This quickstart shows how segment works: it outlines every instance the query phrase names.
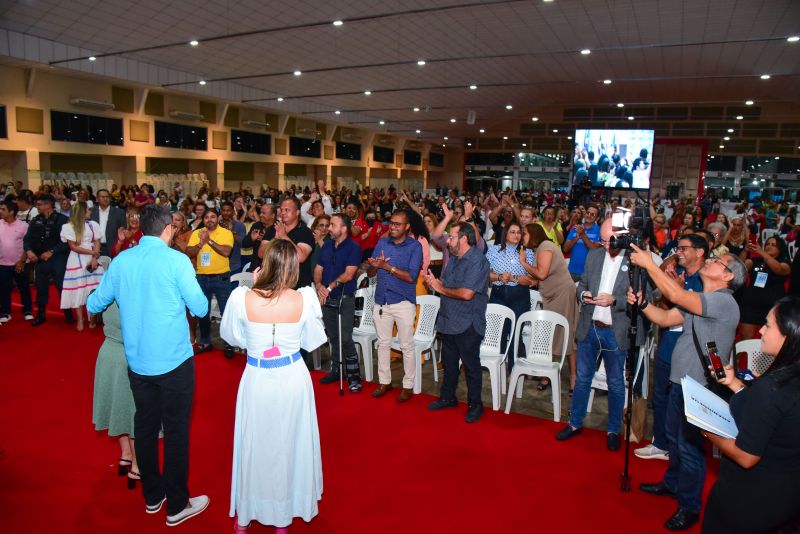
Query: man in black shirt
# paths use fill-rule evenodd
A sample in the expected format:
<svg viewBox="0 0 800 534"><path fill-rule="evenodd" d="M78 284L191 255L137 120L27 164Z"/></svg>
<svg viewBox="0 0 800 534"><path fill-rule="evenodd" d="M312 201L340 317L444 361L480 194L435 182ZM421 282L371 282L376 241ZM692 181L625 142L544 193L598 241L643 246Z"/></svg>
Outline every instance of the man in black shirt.
<svg viewBox="0 0 800 534"><path fill-rule="evenodd" d="M46 321L46 306L49 300L49 286L51 279L61 293L69 250L67 244L62 242L60 236L62 226L69 223L67 217L54 211L55 201L52 195L47 194L41 196L36 203L39 214L30 221L28 230L23 240L23 246L29 263L34 265L36 292L36 302L38 309L38 315L32 322L32 326L38 326ZM67 324L74 321L72 310L65 308L64 313Z"/></svg>
<svg viewBox="0 0 800 534"><path fill-rule="evenodd" d="M275 204L263 204L260 209L259 220L252 225L249 233L243 238L241 246L246 249L251 247L254 251L249 270L251 272L261 265L262 253L260 249L263 240L267 229L273 227L276 217Z"/></svg>
<svg viewBox="0 0 800 534"><path fill-rule="evenodd" d="M300 201L294 196L288 196L281 202L279 211L280 219L272 226L266 229L263 239L258 251L258 256L262 258L267 242L273 239L286 239L294 243L296 247L300 264L297 288L312 285L312 275L311 262L308 261L315 244L313 233L300 219Z"/></svg>

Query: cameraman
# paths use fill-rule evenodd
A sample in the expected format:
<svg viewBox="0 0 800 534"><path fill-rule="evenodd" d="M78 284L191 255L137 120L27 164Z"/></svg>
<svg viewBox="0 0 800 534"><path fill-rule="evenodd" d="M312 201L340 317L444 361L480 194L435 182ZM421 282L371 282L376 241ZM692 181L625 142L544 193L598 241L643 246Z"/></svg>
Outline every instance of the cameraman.
<svg viewBox="0 0 800 534"><path fill-rule="evenodd" d="M739 318L738 308L732 294L744 283L747 273L744 263L736 256L729 254L707 260L699 272L703 285L703 293L685 290L682 283L661 270L654 262L650 253L632 245L631 262L644 269L654 284L675 307L667 311L642 300L641 294L635 296L629 290L627 300L631 305L637 297L641 303L641 310L646 318L662 327L683 326L683 332L676 342L671 361L670 382L665 431L668 446L669 466L661 482L639 485L642 491L656 495L676 497L678 501L678 510L663 525L669 530L686 530L698 521L702 504L701 497L706 471L703 441L699 428L687 422L685 418L681 378L688 375L702 384L707 383L704 356L698 353L697 344L704 350L707 342L714 341L718 348L718 353L725 362L733 347L735 334Z"/></svg>

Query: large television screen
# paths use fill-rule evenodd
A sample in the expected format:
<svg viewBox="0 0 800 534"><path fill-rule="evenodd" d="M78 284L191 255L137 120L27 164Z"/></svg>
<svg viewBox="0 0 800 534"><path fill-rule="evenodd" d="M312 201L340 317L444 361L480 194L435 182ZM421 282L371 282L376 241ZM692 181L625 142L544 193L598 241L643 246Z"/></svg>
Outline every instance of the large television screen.
<svg viewBox="0 0 800 534"><path fill-rule="evenodd" d="M650 186L651 161L654 143L654 130L592 129L580 129L575 132L575 148L573 156L573 186L579 186L587 177L594 188L648 190Z"/></svg>

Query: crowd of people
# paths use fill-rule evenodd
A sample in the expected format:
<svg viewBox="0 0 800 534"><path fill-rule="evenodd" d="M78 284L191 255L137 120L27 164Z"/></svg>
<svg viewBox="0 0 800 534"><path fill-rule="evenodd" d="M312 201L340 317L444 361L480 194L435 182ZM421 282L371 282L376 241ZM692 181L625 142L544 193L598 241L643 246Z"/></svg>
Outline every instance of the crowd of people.
<svg viewBox="0 0 800 534"><path fill-rule="evenodd" d="M30 191L9 183L0 207L0 323L11 320L11 290L18 287L23 317L36 327L45 322L50 284L56 284L66 320L84 328L83 307L91 328L101 313L106 339L97 361L94 414L95 427L120 437L120 472L134 484L141 479L147 513L157 513L167 501L167 524L175 525L206 509L208 497L189 497L187 440L194 374L192 355L212 351L211 301L218 303L224 355L233 359L236 347L246 348L247 363L237 399L230 513L239 532L253 520L284 529L296 516L311 521L321 497L322 475L309 352L330 341L331 359L321 384L345 381L351 394L362 392L361 371L353 336L358 275L372 277L379 385L371 394L378 399L392 392L392 349L402 353L402 387L395 401L403 404L412 398L420 380L414 338L419 295L436 294L441 302L435 326L441 341L442 386L430 411L458 407L456 391L460 363L466 371L468 424L479 421L483 412L480 352L488 303L506 306L517 318L531 309L531 289L538 290L543 308L566 317L569 331L556 330L554 348L567 336L569 424L555 436L563 442L582 432L595 372L603 363L608 387L607 449L620 449L626 384L624 373L633 304L640 306L637 346L644 343L649 323L660 329L652 374L653 441L634 452L641 458L669 461L662 481L641 485L642 492L676 497L679 509L664 523L667 530L686 530L700 519L707 438L726 455L703 525L709 531L756 532L760 524L778 526L797 518L800 472L800 367L797 346L800 329L800 267L790 251L797 236L796 207L760 201L723 214L716 199L651 200L641 238L646 247L617 248L611 214L634 206L633 201L573 193L486 190L473 193L442 189L408 192L391 188L329 191L322 179L312 189L212 191L204 187L193 200L177 183L173 190L155 192L147 184L96 191L64 184ZM701 348L713 340L728 365L724 384L736 392L731 403L741 437L726 441L689 424L683 415L682 377L712 384ZM746 387L739 378L734 343L762 333L762 350L777 357L772 367ZM748 484L782 492L782 497L753 512L750 522L732 520L737 488ZM508 326L502 335L509 373L527 349ZM628 276L636 266L647 273L648 285L635 295ZM253 450L274 451L273 459L293 457L295 462L255 460ZM163 472L159 467L157 442L162 426L165 439ZM249 270L254 282L237 286L230 277ZM122 393L107 386L114 376L125 384ZM286 419L296 423L290 436L281 433ZM542 377L536 387L544 392L552 385Z"/></svg>

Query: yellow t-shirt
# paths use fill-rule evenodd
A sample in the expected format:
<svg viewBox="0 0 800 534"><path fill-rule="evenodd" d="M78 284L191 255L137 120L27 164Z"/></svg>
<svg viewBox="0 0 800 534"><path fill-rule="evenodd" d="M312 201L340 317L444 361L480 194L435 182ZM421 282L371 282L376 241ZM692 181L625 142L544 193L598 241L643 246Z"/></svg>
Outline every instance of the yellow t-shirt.
<svg viewBox="0 0 800 534"><path fill-rule="evenodd" d="M212 249L211 244L205 244L199 251L196 258L196 270L197 274L211 275L216 274L222 274L230 271L230 267L229 258L221 255ZM234 238L232 232L218 225L215 230L210 233L210 240L219 245L232 247L234 244ZM206 229L202 229L193 231L187 246L194 246L200 244L199 232Z"/></svg>

